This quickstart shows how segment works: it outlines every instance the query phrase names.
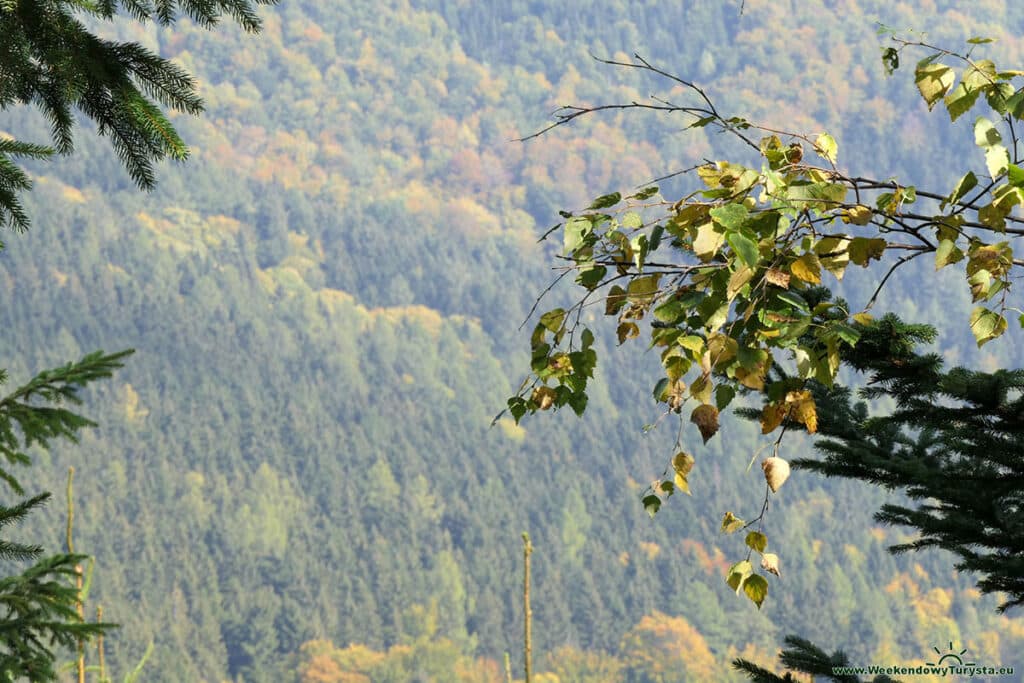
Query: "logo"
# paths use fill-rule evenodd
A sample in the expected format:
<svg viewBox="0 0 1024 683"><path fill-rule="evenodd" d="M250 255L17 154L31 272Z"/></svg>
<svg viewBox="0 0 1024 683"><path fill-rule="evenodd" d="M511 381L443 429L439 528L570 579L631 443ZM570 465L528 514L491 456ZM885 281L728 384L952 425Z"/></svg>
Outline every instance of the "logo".
<svg viewBox="0 0 1024 683"><path fill-rule="evenodd" d="M933 645L933 649L938 658L923 665L889 665L845 666L833 667L833 675L869 674L895 676L958 676L964 678L1013 676L1015 672L1013 667L999 667L980 665L974 661L964 661L968 651L966 647L957 652L951 640L945 653Z"/></svg>
<svg viewBox="0 0 1024 683"><path fill-rule="evenodd" d="M953 643L949 641L947 654L942 654L938 647L933 647L935 653L941 655L937 662L927 662L927 666L936 667L948 667L952 666L961 667L973 667L977 666L975 662L964 662L961 656L967 653L966 647L958 652L954 652Z"/></svg>

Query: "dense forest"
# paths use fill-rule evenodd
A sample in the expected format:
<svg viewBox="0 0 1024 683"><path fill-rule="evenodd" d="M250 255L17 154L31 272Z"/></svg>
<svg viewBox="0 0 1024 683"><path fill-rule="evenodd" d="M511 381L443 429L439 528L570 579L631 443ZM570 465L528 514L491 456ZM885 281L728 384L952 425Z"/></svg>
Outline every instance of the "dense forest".
<svg viewBox="0 0 1024 683"><path fill-rule="evenodd" d="M26 235L6 235L0 259L0 337L12 382L97 349L137 349L115 379L87 392L86 412L100 423L76 445L39 453L21 478L28 489L59 490L69 465L75 466L77 546L97 558L90 602L123 627L106 638L108 669L127 672L153 643L143 680L325 683L504 680L503 654L521 671L521 531L533 536L534 653L544 682L740 680L728 663L739 655L771 667L785 633L802 634L859 662L915 663L952 641L986 663L1024 666L1024 625L1013 611L1003 616L939 550L893 557L885 549L907 537L871 518L893 493L798 471L776 503L772 542L786 551L782 578L761 610L735 596L722 578L729 564L715 511L749 507L757 474L746 467L762 439L756 424L735 420L701 450L704 468L690 498L674 497L653 521L640 503L641 490L665 468L667 432L642 429L658 415L643 373L658 360L636 350L616 354L614 335L598 338L603 360L585 419L566 414L490 424L529 367L527 315L550 280L551 247L536 240L559 216L602 192L629 189L720 152L725 140L653 115L608 113L523 143L514 140L546 126L548 112L563 104L629 101L672 86L600 64L590 57L639 53L664 68L700 81L722 108L767 123L836 136L845 166L943 187L952 185L948 160L974 147L969 129L928 114L908 73L884 74L875 22L927 31L931 41L952 43L979 34L999 39L987 49L1009 67L1024 67L1024 9L1011 3L882 2L685 2L389 2L288 0L264 11L265 31L256 39L228 26L206 33L183 19L169 29L124 22L117 36L143 42L197 74L208 110L201 119L174 118L193 153L188 163L161 166L157 190L140 194L103 139L82 133L74 156L29 165L37 186L24 199L34 225ZM938 349L949 363L989 369L1024 365L1020 332L978 350L966 325L970 296L961 279L938 278L923 292L910 269L893 277L876 307L941 327ZM49 124L28 110L0 111L0 132L45 143ZM66 511L55 502L18 530L18 536L61 543ZM850 274L839 294L863 304L873 289L870 278ZM787 436L786 449L810 456L812 440Z"/></svg>

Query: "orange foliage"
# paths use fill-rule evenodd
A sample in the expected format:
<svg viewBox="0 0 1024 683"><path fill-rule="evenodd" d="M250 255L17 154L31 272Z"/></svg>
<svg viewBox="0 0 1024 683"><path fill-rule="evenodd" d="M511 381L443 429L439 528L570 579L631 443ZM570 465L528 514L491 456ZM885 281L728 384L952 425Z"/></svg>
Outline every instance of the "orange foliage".
<svg viewBox="0 0 1024 683"><path fill-rule="evenodd" d="M621 648L624 658L635 667L641 669L651 678L669 683L675 681L698 680L714 680L717 669L716 662L703 636L684 617L672 617L656 611L650 615L644 616L638 624L624 636Z"/></svg>
<svg viewBox="0 0 1024 683"><path fill-rule="evenodd" d="M713 553L709 553L705 547L701 542L691 539L684 539L681 543L681 549L688 555L693 557L704 573L710 576L718 576L724 574L727 570L731 563L725 557L721 550L716 547Z"/></svg>
<svg viewBox="0 0 1024 683"><path fill-rule="evenodd" d="M312 657L300 670L299 675L301 683L340 683L344 674L336 661L327 654L322 654ZM369 677L363 676L364 681L369 682Z"/></svg>

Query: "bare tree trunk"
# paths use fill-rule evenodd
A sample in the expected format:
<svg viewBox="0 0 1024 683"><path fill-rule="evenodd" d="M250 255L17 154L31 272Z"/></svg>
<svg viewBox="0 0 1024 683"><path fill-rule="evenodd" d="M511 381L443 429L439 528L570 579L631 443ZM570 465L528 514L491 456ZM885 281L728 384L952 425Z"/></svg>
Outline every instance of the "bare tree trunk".
<svg viewBox="0 0 1024 683"><path fill-rule="evenodd" d="M67 485L67 524L66 531L67 551L70 555L74 553L73 538L73 522L74 518L73 495L73 483L74 467L69 467ZM81 565L75 565L76 585L78 593L77 612L81 622L85 622L84 607L81 598L83 586L83 570ZM76 664L78 683L85 683L85 641L80 638L78 642L78 656Z"/></svg>
<svg viewBox="0 0 1024 683"><path fill-rule="evenodd" d="M522 536L524 545L524 663L525 683L530 683L532 675L532 635L531 631L532 613L530 602L530 556L533 550L528 533L523 532Z"/></svg>

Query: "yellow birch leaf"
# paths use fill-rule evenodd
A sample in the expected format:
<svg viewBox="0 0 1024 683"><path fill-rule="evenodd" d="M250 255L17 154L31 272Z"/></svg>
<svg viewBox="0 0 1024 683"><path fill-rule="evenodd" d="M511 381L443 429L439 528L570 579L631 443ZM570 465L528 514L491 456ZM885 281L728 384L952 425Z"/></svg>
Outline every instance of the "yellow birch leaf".
<svg viewBox="0 0 1024 683"><path fill-rule="evenodd" d="M790 271L793 276L805 282L812 284L821 284L821 265L817 255L810 253L806 253L794 261L790 266Z"/></svg>
<svg viewBox="0 0 1024 683"><path fill-rule="evenodd" d="M763 407L761 421L762 434L769 434L781 425L788 411L784 405L777 403L771 403Z"/></svg>

